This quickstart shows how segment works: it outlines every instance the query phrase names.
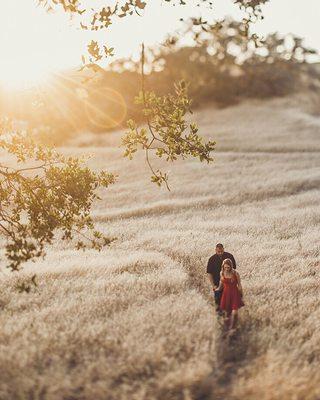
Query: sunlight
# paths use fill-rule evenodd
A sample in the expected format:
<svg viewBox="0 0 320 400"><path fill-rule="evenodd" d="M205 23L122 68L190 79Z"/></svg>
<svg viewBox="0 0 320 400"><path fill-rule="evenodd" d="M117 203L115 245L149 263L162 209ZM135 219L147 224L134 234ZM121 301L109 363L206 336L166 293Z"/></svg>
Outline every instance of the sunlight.
<svg viewBox="0 0 320 400"><path fill-rule="evenodd" d="M25 89L38 85L46 81L52 72L71 67L79 63L82 48L76 31L70 33L70 24L66 16L61 14L49 15L42 7L38 7L34 0L26 0L22 2L15 0L7 0L1 3L0 30L0 52L1 56L0 71L0 86L10 90Z"/></svg>
<svg viewBox="0 0 320 400"><path fill-rule="evenodd" d="M46 65L46 63L38 63L32 66L28 64L25 66L15 63L8 62L1 66L1 85L6 89L12 90L27 89L31 88L38 85L43 84L47 80L50 75L50 65Z"/></svg>
<svg viewBox="0 0 320 400"><path fill-rule="evenodd" d="M50 73L76 67L80 64L81 56L85 51L87 45L92 39L101 41L116 49L115 58L126 57L139 52L142 40L148 45L161 42L166 33L175 31L179 25L180 18L187 19L193 14L193 7L191 3L183 8L165 6L161 0L150 2L145 12L147 18L141 18L135 15L111 27L106 38L106 32L85 32L78 29L79 21L75 23L70 22L70 18L64 12L47 13L43 7L38 5L38 0L1 0L0 27L0 88L15 89L27 89L47 80ZM266 6L266 18L256 24L257 33L263 34L278 29L284 33L293 31L304 37L308 37L308 44L318 49L318 38L317 12L300 17L309 11L297 1L284 0ZM230 3L223 0L215 0L215 17L220 18L227 14L237 17L241 14L238 8L230 8ZM293 16L284 20L280 18L284 9L294 9ZM105 3L101 0L85 0L84 4L93 6L93 2L101 7ZM314 10L319 10L318 0L309 0ZM202 13L210 20L211 11L204 8ZM308 18L309 23L304 25L299 22ZM159 19L163 20L160 26L156 23Z"/></svg>

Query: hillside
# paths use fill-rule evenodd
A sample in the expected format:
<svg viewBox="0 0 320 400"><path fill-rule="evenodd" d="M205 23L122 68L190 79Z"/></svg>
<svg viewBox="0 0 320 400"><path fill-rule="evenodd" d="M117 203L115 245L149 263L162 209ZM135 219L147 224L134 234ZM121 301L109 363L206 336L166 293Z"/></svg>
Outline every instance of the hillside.
<svg viewBox="0 0 320 400"><path fill-rule="evenodd" d="M119 239L104 252L76 252L58 242L48 252L47 259L25 266L24 275L38 272L39 289L29 294L20 294L14 289L18 278L4 270L1 281L0 399L99 399L103 400L180 399L315 400L320 398L319 345L320 300L319 295L320 265L319 230L320 162L320 117L308 113L308 98L298 95L292 98L247 102L221 110L207 108L194 115L204 136L217 140L215 163L206 166L192 160L166 167L170 170L172 191L160 190L149 182L149 175L141 154L132 162L122 159L118 132L107 135L87 135L77 139L64 151L76 154L86 152L94 155L90 166L107 169L119 175L118 183L102 194L103 200L97 204L94 214L99 229ZM205 270L206 262L218 241L236 256L243 283L246 306L241 313L241 333L233 349L237 353L230 358L221 340L219 323L215 316Z"/></svg>

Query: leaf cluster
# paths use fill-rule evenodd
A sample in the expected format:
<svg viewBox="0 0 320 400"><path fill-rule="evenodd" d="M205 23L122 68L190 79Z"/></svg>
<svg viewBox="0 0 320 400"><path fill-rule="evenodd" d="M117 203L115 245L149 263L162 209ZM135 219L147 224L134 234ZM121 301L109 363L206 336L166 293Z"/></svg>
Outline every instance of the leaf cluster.
<svg viewBox="0 0 320 400"><path fill-rule="evenodd" d="M38 0L38 2L49 10L53 10L60 7L66 12L79 17L79 27L84 30L97 31L108 28L114 23L114 19L127 17L134 14L139 15L151 2L151 0L129 0L115 1L113 6L93 7L85 6L81 0ZM246 15L243 19L244 33L246 36L250 36L249 30L251 23L263 18L261 6L270 0L231 0L229 1L245 11ZM83 62L85 67L93 68L97 72L97 66L93 65L99 62L103 59L113 55L114 49L104 45L99 45L93 40L87 47L89 54L89 62ZM198 9L201 5L207 5L210 9L214 9L214 0L165 0L166 3L179 6L192 5ZM195 26L200 26L205 31L208 23L201 17L192 19ZM252 35L252 38L258 40L257 35Z"/></svg>
<svg viewBox="0 0 320 400"><path fill-rule="evenodd" d="M62 239L69 240L81 238L76 244L77 248L91 247L99 250L105 245L110 243L111 239L94 230L94 226L90 213L93 202L98 198L96 192L99 187L107 187L115 181L115 176L104 171L97 173L89 169L84 163L84 159L63 156L50 149L37 145L26 133L16 132L0 139L0 148L13 156L14 163L0 164L0 233L6 237L5 253L9 262L8 267L14 270L18 270L21 264L26 261L44 255L44 248L46 244L51 244L57 231L62 232Z"/></svg>
<svg viewBox="0 0 320 400"><path fill-rule="evenodd" d="M173 94L158 96L153 92L143 91L137 96L135 101L140 107L146 121L146 126L141 127L133 120L128 121L128 127L129 129L123 138L122 143L125 148L125 156L132 160L135 153L140 149L144 150L146 155L146 161L152 172L151 181L160 186L164 183L169 190L168 182L168 175L159 170L155 170L152 165L149 158L149 152L152 151L156 157L161 158L171 162L189 157L197 158L201 161L209 162L213 161L211 154L214 149L215 142L211 141L204 143L202 138L198 133L198 128L196 124L187 122L187 114L191 112L191 102L188 96L188 87L184 81L182 81L175 85L175 90Z"/></svg>

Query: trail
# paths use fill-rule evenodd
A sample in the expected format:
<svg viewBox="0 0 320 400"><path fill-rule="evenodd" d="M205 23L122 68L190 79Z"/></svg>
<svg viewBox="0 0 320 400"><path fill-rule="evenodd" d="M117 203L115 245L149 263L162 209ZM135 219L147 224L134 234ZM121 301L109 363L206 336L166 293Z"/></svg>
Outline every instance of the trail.
<svg viewBox="0 0 320 400"><path fill-rule="evenodd" d="M222 326L217 336L216 345L217 352L216 365L214 369L202 383L199 388L198 393L195 393L195 400L231 400L236 398L232 395L234 383L240 369L246 365L249 361L247 355L251 345L248 333L249 327L245 325L247 324L242 322L235 337L227 337Z"/></svg>
<svg viewBox="0 0 320 400"><path fill-rule="evenodd" d="M190 287L197 289L205 299L208 302L212 305L212 311L217 324L218 328L214 349L216 349L213 362L214 367L212 371L198 387L193 388L192 393L192 398L196 400L232 400L236 398L232 395L234 383L240 369L242 368L250 361L249 354L254 351L253 345L250 341L250 332L253 326L249 319L240 317L238 329L235 336L231 337L227 336L224 328L223 319L214 314L214 304L213 299L208 292L205 273L200 273L204 267L204 263L196 257L172 251L167 251L164 253L175 261L180 263L188 274Z"/></svg>

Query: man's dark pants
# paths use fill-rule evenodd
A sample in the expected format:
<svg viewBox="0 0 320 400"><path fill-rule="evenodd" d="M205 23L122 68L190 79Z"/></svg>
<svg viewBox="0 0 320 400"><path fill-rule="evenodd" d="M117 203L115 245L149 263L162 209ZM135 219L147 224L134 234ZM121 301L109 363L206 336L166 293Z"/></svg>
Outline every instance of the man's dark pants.
<svg viewBox="0 0 320 400"><path fill-rule="evenodd" d="M217 311L219 308L222 294L222 290L216 290L215 292L214 290L214 295L216 307Z"/></svg>

